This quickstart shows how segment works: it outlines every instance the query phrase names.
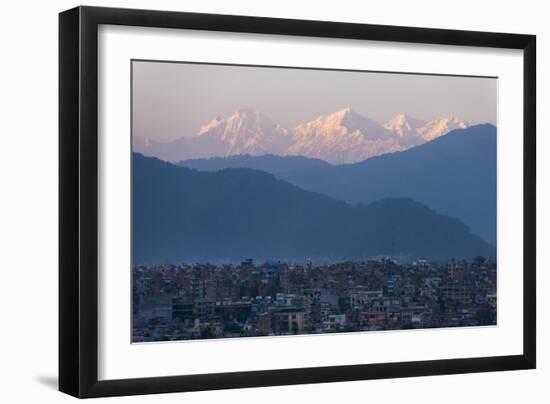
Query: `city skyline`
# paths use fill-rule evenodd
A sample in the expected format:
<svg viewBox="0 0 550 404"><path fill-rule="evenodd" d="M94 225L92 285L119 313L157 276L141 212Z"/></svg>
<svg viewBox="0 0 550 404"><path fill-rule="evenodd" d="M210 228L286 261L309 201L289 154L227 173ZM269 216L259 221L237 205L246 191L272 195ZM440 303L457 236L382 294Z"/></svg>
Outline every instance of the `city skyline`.
<svg viewBox="0 0 550 404"><path fill-rule="evenodd" d="M452 260L441 263L420 259L405 265L389 259L349 262L318 266L308 262L302 265L292 265L282 262L255 263L251 258L236 265L217 265L205 264L181 265L167 264L148 266L139 265L134 267L132 342L142 342L328 333L496 325L496 262L476 256L473 260Z"/></svg>

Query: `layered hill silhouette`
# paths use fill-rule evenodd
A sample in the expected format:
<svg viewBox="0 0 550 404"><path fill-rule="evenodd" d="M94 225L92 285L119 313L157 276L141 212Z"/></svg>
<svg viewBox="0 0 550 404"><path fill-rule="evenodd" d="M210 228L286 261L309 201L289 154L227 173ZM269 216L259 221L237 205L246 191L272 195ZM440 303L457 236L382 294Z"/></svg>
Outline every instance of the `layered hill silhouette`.
<svg viewBox="0 0 550 404"><path fill-rule="evenodd" d="M360 163L341 165L320 164L301 161L299 166L283 157L269 159L269 164L265 161L266 157L236 156L229 158L206 159L180 162L180 165L189 166L199 170L214 171L229 167L247 167L261 169L303 189L320 193L353 204L366 203L389 198L410 198L425 204L443 214L458 218L466 223L474 233L494 244L496 237L496 127L488 124L455 130L434 140L408 150L374 157Z"/></svg>
<svg viewBox="0 0 550 404"><path fill-rule="evenodd" d="M406 198L390 199L353 207L346 203L317 193L304 190L263 171L243 168L230 168L212 172L203 172L175 165L134 153L133 158L133 249L135 263L172 262L215 262L248 258L263 259L325 259L334 260L357 259L380 255L405 255L445 260L453 257L494 256L494 247L471 233L466 225L457 219L439 214L422 204Z"/></svg>

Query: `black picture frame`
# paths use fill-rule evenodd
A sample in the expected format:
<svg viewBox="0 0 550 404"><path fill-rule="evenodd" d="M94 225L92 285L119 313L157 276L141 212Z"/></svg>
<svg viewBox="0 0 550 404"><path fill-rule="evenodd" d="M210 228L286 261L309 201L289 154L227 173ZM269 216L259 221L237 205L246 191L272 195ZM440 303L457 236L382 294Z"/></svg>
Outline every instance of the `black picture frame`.
<svg viewBox="0 0 550 404"><path fill-rule="evenodd" d="M536 368L536 220L535 216L536 168L536 36L528 35L403 27L316 21L142 10L87 7L77 7L59 14L59 387L60 391L81 398L298 384L495 371ZM99 381L98 376L98 143L98 28L99 24L189 29L215 31L349 39L517 49L523 50L524 70L523 108L524 172L523 355L490 357L289 369Z"/></svg>

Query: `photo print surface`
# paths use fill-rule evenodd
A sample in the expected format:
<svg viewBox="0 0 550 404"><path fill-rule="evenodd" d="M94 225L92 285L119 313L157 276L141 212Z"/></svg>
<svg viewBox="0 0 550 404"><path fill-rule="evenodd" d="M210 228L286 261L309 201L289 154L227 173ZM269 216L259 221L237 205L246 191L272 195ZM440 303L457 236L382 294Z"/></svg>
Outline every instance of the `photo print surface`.
<svg viewBox="0 0 550 404"><path fill-rule="evenodd" d="M132 342L147 342L454 327L491 326L497 323L496 207L497 185L497 78L459 76L132 60Z"/></svg>

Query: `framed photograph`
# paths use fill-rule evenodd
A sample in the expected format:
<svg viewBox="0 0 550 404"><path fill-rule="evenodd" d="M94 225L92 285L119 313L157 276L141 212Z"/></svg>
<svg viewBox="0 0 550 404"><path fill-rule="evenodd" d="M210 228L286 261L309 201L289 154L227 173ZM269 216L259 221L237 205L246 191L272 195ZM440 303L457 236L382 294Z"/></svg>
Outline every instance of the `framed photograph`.
<svg viewBox="0 0 550 404"><path fill-rule="evenodd" d="M480 372L536 368L535 211L535 36L527 35L173 12L80 7L59 14L60 256L59 389L78 398Z"/></svg>

